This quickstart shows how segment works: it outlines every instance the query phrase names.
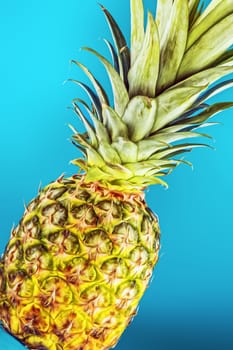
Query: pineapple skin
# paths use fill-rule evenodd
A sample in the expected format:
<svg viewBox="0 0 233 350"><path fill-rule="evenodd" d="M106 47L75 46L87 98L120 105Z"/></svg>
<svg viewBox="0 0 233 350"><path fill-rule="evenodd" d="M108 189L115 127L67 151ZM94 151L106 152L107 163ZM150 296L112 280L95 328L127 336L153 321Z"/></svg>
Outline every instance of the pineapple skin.
<svg viewBox="0 0 233 350"><path fill-rule="evenodd" d="M114 346L136 312L137 306L148 285L154 267L158 259L160 243L160 232L157 217L147 208L143 192L120 191L110 187L105 187L98 182L85 183L85 177L76 175L67 179L61 178L45 187L28 205L18 226L13 230L0 265L0 318L4 328L32 350L104 350Z"/></svg>

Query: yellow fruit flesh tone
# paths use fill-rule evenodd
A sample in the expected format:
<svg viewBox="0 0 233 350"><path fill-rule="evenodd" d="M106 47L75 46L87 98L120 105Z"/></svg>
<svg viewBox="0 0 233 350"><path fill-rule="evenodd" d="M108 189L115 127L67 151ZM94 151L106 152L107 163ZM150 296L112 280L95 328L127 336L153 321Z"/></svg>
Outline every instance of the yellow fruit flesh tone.
<svg viewBox="0 0 233 350"><path fill-rule="evenodd" d="M101 186L98 182L85 184L84 177L77 176L69 179L61 179L49 185L29 204L19 225L13 231L4 256L4 265L1 274L1 291L0 312L3 326L31 349L68 350L81 350L108 349L114 345L136 312L137 305L147 286L154 266L158 258L159 244L159 230L157 220L146 207L142 192L125 193Z"/></svg>

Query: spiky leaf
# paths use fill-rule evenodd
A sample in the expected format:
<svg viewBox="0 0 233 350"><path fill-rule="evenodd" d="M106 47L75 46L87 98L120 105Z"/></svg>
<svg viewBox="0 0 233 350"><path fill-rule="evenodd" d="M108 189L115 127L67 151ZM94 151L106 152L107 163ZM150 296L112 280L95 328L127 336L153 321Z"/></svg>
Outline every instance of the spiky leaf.
<svg viewBox="0 0 233 350"><path fill-rule="evenodd" d="M233 12L233 1L231 0L222 0L217 4L218 3L214 4L217 5L211 9L213 10L208 10L208 14L203 13L203 14L202 18L199 18L199 21L195 23L191 30L189 34L189 38L187 44L187 49L191 47L195 41L199 39L205 32L211 28L222 19L226 17Z"/></svg>
<svg viewBox="0 0 233 350"><path fill-rule="evenodd" d="M126 125L127 125L130 139L135 142L140 140L144 138L149 135L152 129L154 122L157 110L157 103L156 99L151 99L147 97L143 96L137 96L132 98L127 106L124 114L122 119Z"/></svg>
<svg viewBox="0 0 233 350"><path fill-rule="evenodd" d="M131 9L131 65L133 65L137 58L141 50L143 44L144 38L144 9L142 0L132 0L130 1Z"/></svg>
<svg viewBox="0 0 233 350"><path fill-rule="evenodd" d="M114 142L120 137L124 137L122 138L128 139L128 131L127 127L120 117L117 114L112 108L106 105L103 105L103 117L104 123L111 136L111 140Z"/></svg>
<svg viewBox="0 0 233 350"><path fill-rule="evenodd" d="M179 79L183 78L211 66L233 43L232 26L233 28L233 13L216 24L201 36L189 49L185 54L182 62L180 67L178 75Z"/></svg>
<svg viewBox="0 0 233 350"><path fill-rule="evenodd" d="M202 2L202 6L200 7L199 8L200 3L200 0L189 0L189 4L188 2L189 8L189 28L192 28L193 24L198 20L201 14L202 9L204 4Z"/></svg>
<svg viewBox="0 0 233 350"><path fill-rule="evenodd" d="M95 111L98 116L99 120L102 120L102 112L101 103L98 97L94 91L90 87L83 83L79 81L72 79L70 79L68 80L80 86L88 95L95 109Z"/></svg>
<svg viewBox="0 0 233 350"><path fill-rule="evenodd" d="M229 80L224 81L216 85L209 89L204 93L195 101L195 105L207 100L208 99L221 92L228 88L232 87L233 85L233 79L229 79Z"/></svg>
<svg viewBox="0 0 233 350"><path fill-rule="evenodd" d="M87 68L86 66L75 60L72 60L72 63L76 64L77 66L81 68L90 80L92 83L98 96L100 103L103 103L109 105L109 102L108 97L102 86L93 75Z"/></svg>
<svg viewBox="0 0 233 350"><path fill-rule="evenodd" d="M129 85L129 92L130 96L141 95L150 97L154 97L156 92L156 86L159 68L159 43L158 32L156 24L151 14L149 12L148 17L148 22L145 36L142 47L138 55L136 60L129 71L128 77Z"/></svg>
<svg viewBox="0 0 233 350"><path fill-rule="evenodd" d="M224 102L220 103L216 103L209 107L201 113L196 116L187 119L186 122L188 124L190 123L195 124L199 124L203 123L212 116L212 117L218 113L226 109L233 107L233 102Z"/></svg>
<svg viewBox="0 0 233 350"><path fill-rule="evenodd" d="M128 85L127 77L130 65L130 53L125 39L118 25L112 16L106 8L101 5L102 10L103 10L110 28L115 44L118 50L119 59L120 73L123 80L126 86Z"/></svg>
<svg viewBox="0 0 233 350"><path fill-rule="evenodd" d="M89 136L91 144L94 148L96 148L98 147L98 143L94 128L93 127L89 122L82 111L79 107L77 103L74 103L74 109L76 113L80 118L85 126Z"/></svg>
<svg viewBox="0 0 233 350"><path fill-rule="evenodd" d="M202 91L206 89L207 85L202 85L198 86L179 86L173 89L165 91L165 92L158 96L157 101L157 115L151 132L154 132L162 128L169 123L174 120L175 120L191 106Z"/></svg>
<svg viewBox="0 0 233 350"><path fill-rule="evenodd" d="M157 2L156 17L156 21L158 29L159 36L160 42L160 47L163 47L165 39L166 39L167 33L169 30L171 13L172 11L173 0L158 0Z"/></svg>
<svg viewBox="0 0 233 350"><path fill-rule="evenodd" d="M173 87L167 90L163 93L157 97L158 108L157 112L157 116L153 127L151 132L155 132L165 126L172 121L176 120L182 114L190 108L198 97L209 85L213 83L218 79L229 73L233 72L233 67L227 67L217 66L217 67L205 70L192 76L181 82L177 84Z"/></svg>
<svg viewBox="0 0 233 350"><path fill-rule="evenodd" d="M165 38L161 41L160 67L161 67L157 86L157 90L160 91L171 85L175 81L177 72L184 54L186 45L188 31L189 19L188 5L187 0L174 0L171 11L171 15L169 23L169 28L166 32Z"/></svg>
<svg viewBox="0 0 233 350"><path fill-rule="evenodd" d="M194 148L205 147L209 147L208 145L204 144L191 144L187 143L185 144L174 146L166 150L159 152L155 153L152 157L152 159L165 159L170 158L185 152L188 151L192 150Z"/></svg>
<svg viewBox="0 0 233 350"><path fill-rule="evenodd" d="M129 140L125 140L124 138L120 137L116 141L111 144L118 153L121 159L122 163L132 162L136 162L137 160L138 150L137 145L133 142Z"/></svg>
<svg viewBox="0 0 233 350"><path fill-rule="evenodd" d="M106 69L109 76L113 91L114 101L114 106L116 111L120 116L122 115L129 100L129 98L127 90L120 76L119 75L107 59L101 55L96 51L90 48L83 48L86 50L96 55L103 64Z"/></svg>
<svg viewBox="0 0 233 350"><path fill-rule="evenodd" d="M118 56L115 49L112 44L108 40L104 39L103 39L108 48L112 58L113 64L113 66L117 73L120 75L120 70Z"/></svg>

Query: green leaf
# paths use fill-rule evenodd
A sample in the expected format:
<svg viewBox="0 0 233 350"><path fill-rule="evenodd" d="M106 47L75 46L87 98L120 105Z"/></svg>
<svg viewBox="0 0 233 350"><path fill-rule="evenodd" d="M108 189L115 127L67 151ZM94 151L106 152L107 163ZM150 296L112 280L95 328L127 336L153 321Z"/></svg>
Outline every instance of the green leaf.
<svg viewBox="0 0 233 350"><path fill-rule="evenodd" d="M132 175L132 174L129 169L128 169L121 164L106 164L106 165L103 170L110 175L112 176L111 181L113 181L116 179L129 179Z"/></svg>
<svg viewBox="0 0 233 350"><path fill-rule="evenodd" d="M159 65L159 58L160 54L159 47L159 41L157 27L151 14L149 12L148 17L148 22L145 36L142 47L138 55L136 60L129 71L128 77L129 85L129 92L130 96L141 95L152 97L156 96L155 95L156 89L156 84L158 75Z"/></svg>
<svg viewBox="0 0 233 350"><path fill-rule="evenodd" d="M154 169L157 169L156 173L162 169L167 169L176 167L180 162L179 160L175 159L168 160L168 159L163 160L157 159L151 159L150 161L149 159L149 164L154 165Z"/></svg>
<svg viewBox="0 0 233 350"><path fill-rule="evenodd" d="M72 136L72 140L74 140L80 144L78 145L85 146L82 148L88 148L90 146L92 147L88 141L87 142L86 138L81 135L73 125L69 124L68 123L68 127L72 130L73 134Z"/></svg>
<svg viewBox="0 0 233 350"><path fill-rule="evenodd" d="M167 133L174 133L184 130L182 131L186 131L187 129L187 124L181 123L183 124L178 123L180 124L175 124L171 126L169 126L160 130L157 133L156 131L155 137L156 135L160 136L158 135L163 135ZM188 129L189 132L190 128L190 126Z"/></svg>
<svg viewBox="0 0 233 350"><path fill-rule="evenodd" d="M221 66L232 66L233 64L233 56L231 56L221 62L221 64L220 62Z"/></svg>
<svg viewBox="0 0 233 350"><path fill-rule="evenodd" d="M93 164L90 163L91 167L87 167L86 171L85 180L87 183L90 182L94 182L99 180L100 179L103 181L108 181L109 179L109 174L103 171L103 168L105 164L102 166L98 167L97 165ZM77 164L78 166L79 164L79 163ZM75 164L77 163L73 163Z"/></svg>
<svg viewBox="0 0 233 350"><path fill-rule="evenodd" d="M229 108L233 107L233 102L223 102L221 103L217 103L210 106L204 111L196 116L187 119L186 122L187 123L197 124L205 122L205 121L224 110Z"/></svg>
<svg viewBox="0 0 233 350"><path fill-rule="evenodd" d="M118 179L123 180L121 179L126 179L126 183L129 187L129 184L127 180L132 176L132 173L127 169L120 165L114 164L106 164L106 162L103 166L99 167L98 167L94 165L90 167L87 168L86 172L85 181L88 182L99 181L97 180L105 181L109 184L110 182L113 183L117 182Z"/></svg>
<svg viewBox="0 0 233 350"><path fill-rule="evenodd" d="M171 149L174 147L171 143L191 138L202 137L206 137L210 138L210 136L206 134L203 134L195 132L183 131L185 132L180 132L160 133L141 141L138 144L138 161L149 159L156 153L165 149Z"/></svg>
<svg viewBox="0 0 233 350"><path fill-rule="evenodd" d="M109 134L107 129L104 125L100 120L96 118L92 111L90 109L88 105L83 101L79 99L74 99L77 100L79 102L81 102L89 114L94 126L95 130L95 134L97 138L98 142L98 144L102 143L111 145L110 144L110 139ZM77 109L77 104L75 104L75 105Z"/></svg>
<svg viewBox="0 0 233 350"><path fill-rule="evenodd" d="M173 0L157 0L156 19L160 41L160 47L162 47L166 36L169 29L170 21L172 10Z"/></svg>
<svg viewBox="0 0 233 350"><path fill-rule="evenodd" d="M90 111L90 108L87 102L80 98L75 98L72 100L72 104L77 103L81 103L85 108L85 109Z"/></svg>
<svg viewBox="0 0 233 350"><path fill-rule="evenodd" d="M121 160L119 156L117 151L109 144L105 142L101 142L100 144L99 142L98 153L101 155L105 162L112 164L121 164Z"/></svg>
<svg viewBox="0 0 233 350"><path fill-rule="evenodd" d="M175 85L175 87L178 86L182 86L183 84L186 86L194 84L194 85L198 84L198 80L200 85L204 85L206 83L209 87L209 85L214 83L217 80L231 73L233 73L233 67L231 66L226 66L220 65L215 67L207 69L198 73L197 73L181 82Z"/></svg>
<svg viewBox="0 0 233 350"><path fill-rule="evenodd" d="M119 65L118 56L116 52L116 51L113 46L108 40L104 39L103 39L107 46L111 55L114 69L116 70L119 75L120 75L120 70Z"/></svg>
<svg viewBox="0 0 233 350"><path fill-rule="evenodd" d="M137 161L138 149L136 144L132 142L121 137L119 137L116 141L112 143L112 147L117 151L121 159L122 163L135 162Z"/></svg>
<svg viewBox="0 0 233 350"><path fill-rule="evenodd" d="M147 138L147 139L139 141L137 144L138 148L138 156L137 161L140 162L143 160L146 160L150 158L152 154L153 154L157 151L168 147L170 146L166 143L156 139L156 140L149 138Z"/></svg>
<svg viewBox="0 0 233 350"><path fill-rule="evenodd" d="M189 22L189 18L188 5L187 0L175 0L173 3L170 21L168 30L167 30L165 39L161 44L160 67L161 67L158 80L157 86L157 90L161 91L172 84L175 81L177 72L184 54L186 45L188 30Z"/></svg>
<svg viewBox="0 0 233 350"><path fill-rule="evenodd" d="M191 28L196 20L200 17L204 3L202 3L202 5L199 9L200 0L189 0L189 27Z"/></svg>
<svg viewBox="0 0 233 350"><path fill-rule="evenodd" d="M128 82L127 81L127 77L130 65L130 53L125 39L118 25L112 16L107 10L106 8L101 5L101 7L105 15L111 31L113 39L118 50L118 52L120 60L120 66L121 76L126 86L127 86Z"/></svg>
<svg viewBox="0 0 233 350"><path fill-rule="evenodd" d="M115 141L119 138L117 137L122 137L126 139L128 139L128 131L127 127L120 117L117 114L112 108L106 105L103 105L103 116L104 124L109 132L111 137L111 141Z"/></svg>
<svg viewBox="0 0 233 350"><path fill-rule="evenodd" d="M92 53L96 56L97 56L104 66L109 76L113 91L114 103L114 107L117 112L121 117L129 100L129 98L128 93L124 84L121 78L114 68L109 62L108 60L101 55L96 51L90 48L83 48L86 50Z"/></svg>
<svg viewBox="0 0 233 350"><path fill-rule="evenodd" d="M70 81L78 85L86 92L95 108L95 110L98 116L99 120L102 120L102 110L100 101L98 97L95 93L90 87L83 83L79 81L72 79L67 80Z"/></svg>
<svg viewBox="0 0 233 350"><path fill-rule="evenodd" d="M149 135L153 126L156 115L157 103L156 99L151 99L147 97L143 96L136 96L131 99L126 108L125 112L122 117L123 122L125 123L128 129L130 141L131 140L135 142L140 140L144 138Z"/></svg>
<svg viewBox="0 0 233 350"><path fill-rule="evenodd" d="M92 147L97 148L98 146L98 142L95 133L95 131L88 121L84 114L83 114L81 110L77 104L78 103L74 103L74 109L77 115L79 116L87 131L91 142Z"/></svg>
<svg viewBox="0 0 233 350"><path fill-rule="evenodd" d="M185 120L189 117L193 115L198 112L202 111L204 109L210 105L206 104L197 104L197 99L191 108L186 112L182 114L174 121L169 124L169 125L173 125L179 123L185 123Z"/></svg>
<svg viewBox="0 0 233 350"><path fill-rule="evenodd" d="M200 0L188 0L188 2L189 12L193 11L194 8L197 8L200 2Z"/></svg>
<svg viewBox="0 0 233 350"><path fill-rule="evenodd" d="M140 53L143 43L144 39L144 9L142 0L132 0L130 1L131 7L131 64L132 66L135 62L137 58Z"/></svg>
<svg viewBox="0 0 233 350"><path fill-rule="evenodd" d="M201 36L189 49L185 54L178 73L178 79L182 79L208 67L218 59L233 43L232 26L233 28L233 13L216 24Z"/></svg>
<svg viewBox="0 0 233 350"><path fill-rule="evenodd" d="M184 131L185 132L168 133L162 134L158 134L154 136L149 138L149 139L153 139L157 141L158 142L171 143L179 141L190 138L194 138L202 136L206 136L207 138L207 135L202 134L194 132ZM171 147L173 147L172 145Z"/></svg>
<svg viewBox="0 0 233 350"><path fill-rule="evenodd" d="M208 99L221 92L228 88L232 87L233 85L233 79L229 79L229 80L224 81L216 85L209 89L196 100L194 105L198 105L202 102L207 100Z"/></svg>
<svg viewBox="0 0 233 350"><path fill-rule="evenodd" d="M212 64L216 66L218 66L216 65L227 66L232 66L233 64L233 49L230 49L228 50L217 59L219 60L217 60Z"/></svg>
<svg viewBox="0 0 233 350"><path fill-rule="evenodd" d="M171 153L166 157L164 158L167 159L172 158L176 156L184 153L191 152L192 150L192 148L183 148L185 149L181 149L176 151L174 150L173 152L169 152ZM152 159L156 159L157 155L156 153L155 156L152 157Z"/></svg>
<svg viewBox="0 0 233 350"><path fill-rule="evenodd" d="M187 45L187 49L188 49L208 30L224 18L231 14L233 11L233 1L231 0L222 0L214 7L213 7L211 11L208 11L208 14L203 14L202 18L199 18L199 22L195 23L190 32Z"/></svg>
<svg viewBox="0 0 233 350"><path fill-rule="evenodd" d="M161 185L165 187L165 188L169 188L168 187L167 183L158 177L157 178L157 174L156 173L156 178L154 175L150 176L143 175L145 176L141 177L143 176L135 176L129 179L130 183L135 183L134 189L138 185L139 188L151 185ZM160 176L165 176L163 175L165 174L161 175ZM153 171L152 174L154 174ZM159 177L159 173L158 175Z"/></svg>
<svg viewBox="0 0 233 350"><path fill-rule="evenodd" d="M205 10L204 10L199 18L198 17L195 23L195 26L199 24L206 16L210 14L210 12L214 10L220 3L226 1L224 0L211 0ZM190 1L194 1L196 0L192 0Z"/></svg>
<svg viewBox="0 0 233 350"><path fill-rule="evenodd" d="M152 133L162 128L171 122L175 120L182 114L190 108L200 94L206 87L206 85L202 86L203 85L197 86L190 84L191 85L186 87L184 86L179 86L170 90L167 90L163 93L157 97L157 116L151 132Z"/></svg>
<svg viewBox="0 0 233 350"><path fill-rule="evenodd" d="M108 98L106 93L101 85L89 70L84 65L77 61L74 60L70 61L82 69L87 76L89 78L93 85L98 96L100 102L105 104L109 105L109 103Z"/></svg>
<svg viewBox="0 0 233 350"><path fill-rule="evenodd" d="M87 149L87 157L88 165L93 166L97 166L102 167L106 164L105 163L103 159L98 152L93 149L89 148L91 149Z"/></svg>
<svg viewBox="0 0 233 350"><path fill-rule="evenodd" d="M170 88L157 97L157 116L153 127L151 133L152 133L162 128L171 122L176 120L181 115L185 112L189 110L191 106L193 106L198 97L209 85L213 83L217 80L228 74L233 72L233 67L217 66L217 67L208 69L200 72L181 82Z"/></svg>
<svg viewBox="0 0 233 350"><path fill-rule="evenodd" d="M105 126L104 126L102 122L101 122L90 112L91 117L95 127L96 136L98 140L99 144L109 144L109 146L111 142L110 139L108 132L108 131Z"/></svg>
<svg viewBox="0 0 233 350"><path fill-rule="evenodd" d="M104 125L100 120L96 118L94 114L90 109L86 102L78 98L73 100L74 101L73 103L75 103L75 101L77 101L83 104L83 105L87 111L92 121L95 128L95 134L99 143L105 143L110 144L110 140L107 128ZM76 104L77 106L77 103Z"/></svg>
<svg viewBox="0 0 233 350"><path fill-rule="evenodd" d="M161 172L161 170L169 168L174 162L171 163L171 164L164 166L160 164L159 164L154 160L149 160L145 161L141 161L140 163L127 163L125 166L136 176L144 176L148 173L157 174L155 173Z"/></svg>
<svg viewBox="0 0 233 350"><path fill-rule="evenodd" d="M85 148L87 156L88 162L88 164L102 167L105 163L103 159L97 151L80 135L81 134L75 133L72 137L74 141L76 141ZM78 164L75 162L78 160L75 160L71 162L74 164Z"/></svg>
<svg viewBox="0 0 233 350"><path fill-rule="evenodd" d="M209 145L203 144L193 144L185 143L187 144L183 144L171 147L171 148L154 154L153 159L165 159L173 157L184 152L190 151L194 148L205 147L210 147Z"/></svg>

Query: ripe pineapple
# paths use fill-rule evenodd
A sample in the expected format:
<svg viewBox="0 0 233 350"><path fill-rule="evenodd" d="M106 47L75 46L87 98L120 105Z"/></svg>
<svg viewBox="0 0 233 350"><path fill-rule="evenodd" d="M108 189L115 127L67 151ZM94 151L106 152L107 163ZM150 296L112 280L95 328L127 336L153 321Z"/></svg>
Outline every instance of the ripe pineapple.
<svg viewBox="0 0 233 350"><path fill-rule="evenodd" d="M232 102L208 104L208 99L215 94L233 85L233 80L227 79L213 85L217 80L233 72L233 50L228 48L233 44L232 28L233 24L233 0L213 0L203 12L199 0L157 0L156 21L149 12L145 30L143 0L131 0L131 49L127 47L125 38L110 13L102 7L113 36L115 47L106 40L112 59L112 63L92 49L86 48L100 59L107 71L112 85L113 105L109 103L109 98L101 85L83 64L72 61L84 71L91 81L93 89L78 81L72 80L87 92L90 104L78 98L73 100L74 110L86 128L86 133L80 133L73 128L73 142L84 154L84 158L72 161L82 170L70 178L61 177L47 186L29 203L19 224L11 233L11 237L0 263L0 317L3 327L31 349L44 350L104 350L113 347L136 312L137 306L147 286L158 258L160 232L157 218L145 204L143 189L152 184L166 184L162 178L180 164L189 162L179 158L180 154L205 145L198 143L189 143L183 140L209 135L197 132L198 128L211 125L208 119L220 111L233 106Z"/></svg>

